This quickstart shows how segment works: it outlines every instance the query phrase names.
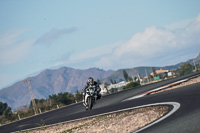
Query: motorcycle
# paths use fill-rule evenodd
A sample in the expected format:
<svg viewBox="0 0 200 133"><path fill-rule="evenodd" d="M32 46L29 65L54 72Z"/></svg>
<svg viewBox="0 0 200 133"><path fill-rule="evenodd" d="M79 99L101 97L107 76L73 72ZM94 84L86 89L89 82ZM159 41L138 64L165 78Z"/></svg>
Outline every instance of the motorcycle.
<svg viewBox="0 0 200 133"><path fill-rule="evenodd" d="M90 87L86 89L85 102L83 103L85 106L87 111L88 109L91 110L93 106L96 102L97 98L97 92L95 87Z"/></svg>

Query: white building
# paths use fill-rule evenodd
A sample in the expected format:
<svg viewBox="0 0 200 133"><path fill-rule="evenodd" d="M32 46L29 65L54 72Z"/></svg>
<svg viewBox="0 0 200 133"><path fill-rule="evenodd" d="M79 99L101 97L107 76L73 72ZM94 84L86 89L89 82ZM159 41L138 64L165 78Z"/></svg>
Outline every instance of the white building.
<svg viewBox="0 0 200 133"><path fill-rule="evenodd" d="M115 84L112 84L107 87L109 91L111 88L120 88L127 85L127 84L131 82L127 82L123 81Z"/></svg>
<svg viewBox="0 0 200 133"><path fill-rule="evenodd" d="M107 85L107 90L104 85L105 84L102 84L100 85L101 89L101 93L103 94L108 93L106 92L113 88L120 88L127 85L127 84L131 82L127 82L123 81L115 84L112 84L108 86Z"/></svg>

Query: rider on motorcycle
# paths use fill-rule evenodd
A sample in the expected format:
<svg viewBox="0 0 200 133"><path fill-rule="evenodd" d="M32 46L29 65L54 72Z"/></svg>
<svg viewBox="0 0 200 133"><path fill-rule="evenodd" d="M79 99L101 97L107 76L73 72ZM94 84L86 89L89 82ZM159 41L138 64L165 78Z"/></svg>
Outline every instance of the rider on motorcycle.
<svg viewBox="0 0 200 133"><path fill-rule="evenodd" d="M86 90L88 87L95 87L97 92L97 99L100 99L101 98L101 94L100 93L101 89L98 83L95 81L94 80L92 77L89 77L87 83L83 88L82 91L83 89L83 104L85 102L85 98Z"/></svg>

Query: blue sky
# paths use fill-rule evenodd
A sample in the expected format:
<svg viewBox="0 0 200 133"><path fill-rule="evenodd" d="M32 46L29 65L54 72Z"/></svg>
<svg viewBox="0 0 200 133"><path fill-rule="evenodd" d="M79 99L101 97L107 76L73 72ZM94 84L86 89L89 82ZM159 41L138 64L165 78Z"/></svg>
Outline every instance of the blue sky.
<svg viewBox="0 0 200 133"><path fill-rule="evenodd" d="M170 65L196 57L200 51L200 1L198 0L143 0L127 0L123 1L115 0L103 0L99 1L89 0L82 1L66 0L45 0L41 1L37 0L28 1L24 0L1 0L0 3L0 77L0 89L12 84L29 76L32 76L46 69L55 69L63 66L81 69L86 69L92 67L98 67L106 70L110 69L131 68L139 66L161 66Z"/></svg>

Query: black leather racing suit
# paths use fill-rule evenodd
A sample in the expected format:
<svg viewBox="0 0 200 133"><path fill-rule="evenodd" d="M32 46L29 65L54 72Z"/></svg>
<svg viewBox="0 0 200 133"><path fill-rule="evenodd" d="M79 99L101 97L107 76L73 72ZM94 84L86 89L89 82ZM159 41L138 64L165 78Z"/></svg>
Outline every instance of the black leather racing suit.
<svg viewBox="0 0 200 133"><path fill-rule="evenodd" d="M83 90L83 100L84 100L86 92L86 89L89 87L95 87L97 91L97 99L100 99L101 98L101 94L99 93L101 90L100 86L99 85L95 80L94 83L91 85L88 83L84 86L82 90Z"/></svg>

